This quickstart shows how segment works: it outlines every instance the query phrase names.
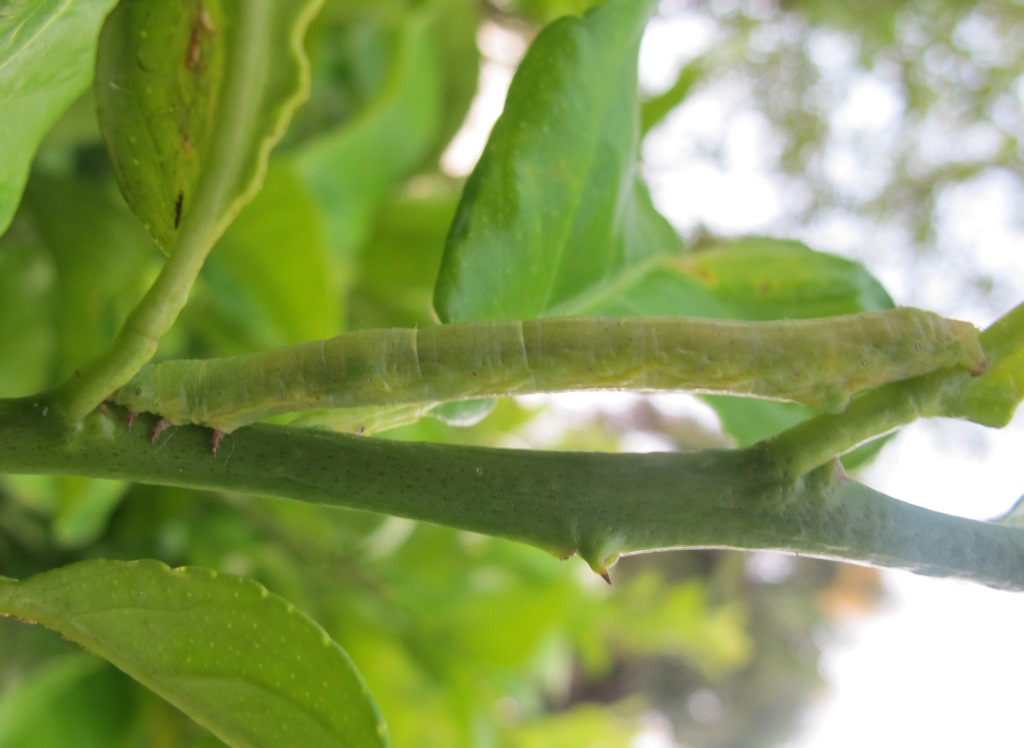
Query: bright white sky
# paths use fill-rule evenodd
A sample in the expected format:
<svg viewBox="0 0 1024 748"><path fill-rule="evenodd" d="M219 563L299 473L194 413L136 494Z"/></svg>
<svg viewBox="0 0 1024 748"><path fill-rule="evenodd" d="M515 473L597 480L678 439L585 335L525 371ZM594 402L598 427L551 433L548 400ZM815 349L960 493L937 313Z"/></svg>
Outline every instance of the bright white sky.
<svg viewBox="0 0 1024 748"><path fill-rule="evenodd" d="M825 671L834 688L831 699L812 714L810 726L793 748L860 748L864 746L928 746L932 748L960 748L964 746L1019 747L1022 743L1019 694L1024 662L1021 626L1024 621L1024 597L971 585L930 579L893 571L885 576L893 598L881 614L851 622L845 641L825 654ZM1009 509L1024 488L1024 479L1016 468L1024 451L1024 418L1018 417L1009 428L996 432L967 424L915 424L904 431L862 478L874 488L915 504L959 515L986 518Z"/></svg>
<svg viewBox="0 0 1024 748"><path fill-rule="evenodd" d="M806 730L789 748L848 748L902 746L1011 748L1024 744L1019 717L1020 677L1024 673L1023 596L895 572L885 575L892 597L879 614L852 621L825 655L823 665L834 692L810 714ZM724 235L762 231L782 210L779 185L768 178L760 154L772 147L755 113L737 117L731 102L698 96L686 104L684 116L652 137L646 160L661 165L648 175L658 206L678 225L693 225L698 219ZM936 510L984 520L1007 510L1024 491L1024 478L1017 469L1024 454L1024 416L1000 432L964 423L919 423L905 429L860 479L881 492ZM1022 197L989 180L950 194L941 233L950 242L970 248L970 262L991 270L1008 304L1024 298L1024 264L1017 260L1021 236L1011 228ZM920 305L985 326L994 319L992 311L973 307L956 289L964 278L949 265L909 268L898 251L869 266L899 302ZM446 153L445 166L454 173L469 172L503 103L504 93L523 48L517 38L490 27L480 42L500 64L486 64L482 74L484 87L457 146ZM713 28L695 16L656 19L648 31L641 57L641 77L654 90L668 86L680 65L714 44ZM885 137L894 110L893 95L882 83L866 78L852 82L848 101L837 110L852 136ZM862 227L841 218L808 228L804 238L816 248L842 254L863 238ZM685 144L714 129L728 128L725 165L686 158ZM865 179L860 161L840 146L827 167L836 180L854 185ZM652 717L650 731L636 741L636 748L669 748L664 725ZM819 50L825 63L839 68L848 62L841 45L830 39Z"/></svg>

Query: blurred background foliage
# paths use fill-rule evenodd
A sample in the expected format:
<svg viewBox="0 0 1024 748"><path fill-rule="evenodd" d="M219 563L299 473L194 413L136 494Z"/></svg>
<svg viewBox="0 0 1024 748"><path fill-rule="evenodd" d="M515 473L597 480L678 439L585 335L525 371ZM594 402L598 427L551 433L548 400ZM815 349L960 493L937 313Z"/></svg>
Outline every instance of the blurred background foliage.
<svg viewBox="0 0 1024 748"><path fill-rule="evenodd" d="M378 699L398 746L627 746L657 713L682 745L767 747L787 740L825 684L818 667L821 650L849 615L871 610L882 595L875 572L800 559L710 551L624 559L615 569L615 586L527 547L391 518L241 496L211 495L75 478L4 476L0 482L0 573L18 578L82 558L158 558L170 564L195 564L254 577L313 616L349 651ZM774 206L750 229L804 238L882 266L894 252L937 260L974 286L977 299L999 299L1000 280L966 259L956 231L944 231L961 188L993 183L1020 205L1024 5L1006 0L829 3L821 0L666 1L654 26L667 62L648 76L645 153L665 153L646 166L655 198L693 248L729 227L669 197L678 162L728 163L747 122L757 123L756 165L772 179ZM265 188L221 241L161 357L227 355L337 334L342 328L432 324L431 298L444 238L466 172L447 148L465 120L487 70L510 68L541 23L590 6L585 0L328 0L307 41L314 72L312 94L275 154ZM58 382L103 348L157 270L162 257L118 195L95 122L93 103L88 95L70 109L44 142L18 215L0 242L0 395L25 395ZM46 632L5 620L0 623L0 744L6 746L205 746L219 743L123 675ZM521 447L620 449L654 441L660 448L691 449L729 441L714 427L636 398L623 408L581 416L545 416L536 402L500 402L484 420L463 428L430 417L388 433L386 437ZM928 304L911 279L899 301ZM695 28L706 42L688 43L672 34ZM397 412L371 415L378 424L408 420ZM849 164L870 165L870 179Z"/></svg>

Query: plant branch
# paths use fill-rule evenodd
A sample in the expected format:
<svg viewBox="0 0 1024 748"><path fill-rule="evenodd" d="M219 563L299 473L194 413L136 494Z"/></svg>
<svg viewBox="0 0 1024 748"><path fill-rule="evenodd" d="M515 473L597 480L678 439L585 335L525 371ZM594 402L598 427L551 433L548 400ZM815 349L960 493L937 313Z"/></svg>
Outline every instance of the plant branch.
<svg viewBox="0 0 1024 748"><path fill-rule="evenodd" d="M795 479L857 447L922 417L955 416L951 407L945 407L970 379L970 374L960 371L945 370L925 376L891 383L865 393L853 401L847 410L838 414L821 414L802 422L762 443L784 464L787 475Z"/></svg>
<svg viewBox="0 0 1024 748"><path fill-rule="evenodd" d="M838 414L823 414L807 420L765 442L765 446L787 465L787 474L795 478L866 442L922 417L963 418L994 427L1006 425L1024 395L1024 303L1003 316L981 334L981 343L988 360L986 372L980 376L973 376L962 370L945 369L923 376L887 384L855 398L847 410Z"/></svg>
<svg viewBox="0 0 1024 748"><path fill-rule="evenodd" d="M213 243L206 225L191 231L185 226L176 248L164 265L159 276L127 319L110 347L55 390L54 405L74 420L80 419L94 409L152 358L163 335L170 329L184 305Z"/></svg>
<svg viewBox="0 0 1024 748"><path fill-rule="evenodd" d="M951 517L905 504L839 477L827 466L795 482L786 476L786 467L770 449L708 450L685 454L610 454L522 451L405 443L270 425L245 427L228 436L216 457L209 453L207 429L191 426L168 430L154 446L147 439L148 417L128 431L122 408L108 408L75 425L38 400L0 401L0 472L68 473L202 489L245 492L408 517L525 542L564 558L577 552L600 574L621 554L672 548L718 547L785 551L969 580L1004 589L1024 590L1024 534L1013 528Z"/></svg>

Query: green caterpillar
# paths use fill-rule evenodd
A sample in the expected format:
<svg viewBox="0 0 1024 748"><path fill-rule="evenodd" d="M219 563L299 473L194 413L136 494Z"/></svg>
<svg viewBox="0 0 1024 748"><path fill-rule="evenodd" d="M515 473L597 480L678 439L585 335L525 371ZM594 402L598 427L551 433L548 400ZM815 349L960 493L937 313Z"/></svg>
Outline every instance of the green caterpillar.
<svg viewBox="0 0 1024 748"><path fill-rule="evenodd" d="M550 318L538 320L449 324L425 329L366 330L262 353L210 360L175 360L146 366L112 398L134 412L156 413L172 424L197 423L225 433L269 416L309 409L440 401L540 392L617 389L689 391L795 401L829 412L843 411L852 396L865 389L956 365L980 374L986 363L975 326L917 309L903 308L890 311L806 320L759 322L722 321L697 318Z"/></svg>

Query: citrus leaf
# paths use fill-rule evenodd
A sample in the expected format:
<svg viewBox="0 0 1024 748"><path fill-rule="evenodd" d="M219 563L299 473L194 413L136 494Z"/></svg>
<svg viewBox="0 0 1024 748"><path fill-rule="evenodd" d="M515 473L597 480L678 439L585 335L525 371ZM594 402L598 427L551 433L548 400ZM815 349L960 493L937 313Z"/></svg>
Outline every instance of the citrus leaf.
<svg viewBox="0 0 1024 748"><path fill-rule="evenodd" d="M278 748L284 746L388 746L386 729L366 687L346 654L315 622L253 581L197 568L171 568L154 561L123 562L92 559L18 581L0 578L0 611L44 625L106 659L169 701L231 746Z"/></svg>
<svg viewBox="0 0 1024 748"><path fill-rule="evenodd" d="M611 0L582 18L564 18L548 26L535 40L519 68L508 93L505 109L495 126L479 162L468 181L450 232L435 295L435 308L445 322L481 319L526 319L549 313L580 313L594 296L612 294L656 257L679 252L679 240L665 219L655 211L646 189L635 175L639 131L637 108L637 54L642 33L655 1Z"/></svg>
<svg viewBox="0 0 1024 748"><path fill-rule="evenodd" d="M703 59L699 58L684 65L677 74L676 80L669 89L658 95L644 101L641 107L641 129L645 133L661 122L680 104L688 97L696 85L700 83L706 74L705 65Z"/></svg>
<svg viewBox="0 0 1024 748"><path fill-rule="evenodd" d="M302 37L321 0L253 0L243 3L220 0L186 0L176 3L155 3L144 0L128 0L120 4L103 27L97 64L96 93L101 125L125 199L164 251L171 254L179 233L191 228L212 245L241 207L252 198L261 183L269 150L279 139L294 110L308 93L308 67L301 47Z"/></svg>
<svg viewBox="0 0 1024 748"><path fill-rule="evenodd" d="M438 0L431 0L394 18L394 50L385 81L369 104L341 126L303 143L294 153L296 168L323 207L329 242L333 248L343 254L349 254L365 240L374 216L395 183L409 175L424 159L434 145L442 117L443 85L439 41L446 32L438 23L440 13L448 3Z"/></svg>
<svg viewBox="0 0 1024 748"><path fill-rule="evenodd" d="M242 306L250 325L260 328L259 348L265 348L338 334L341 311L321 214L313 198L286 161L273 159L262 189L225 233L210 261L221 275L231 280L217 295L217 304Z"/></svg>
<svg viewBox="0 0 1024 748"><path fill-rule="evenodd" d="M88 86L93 76L93 65L100 26L116 0L9 0L0 7L0 114L2 118L0 144L0 234L8 228L26 181L31 161L43 136L58 117Z"/></svg>
<svg viewBox="0 0 1024 748"><path fill-rule="evenodd" d="M755 320L822 317L870 311L881 311L894 307L893 301L882 285L860 264L852 260L813 250L801 242L761 237L746 237L737 240L718 242L703 251L693 252L677 261L678 270L700 281L702 285L731 307L736 318Z"/></svg>

